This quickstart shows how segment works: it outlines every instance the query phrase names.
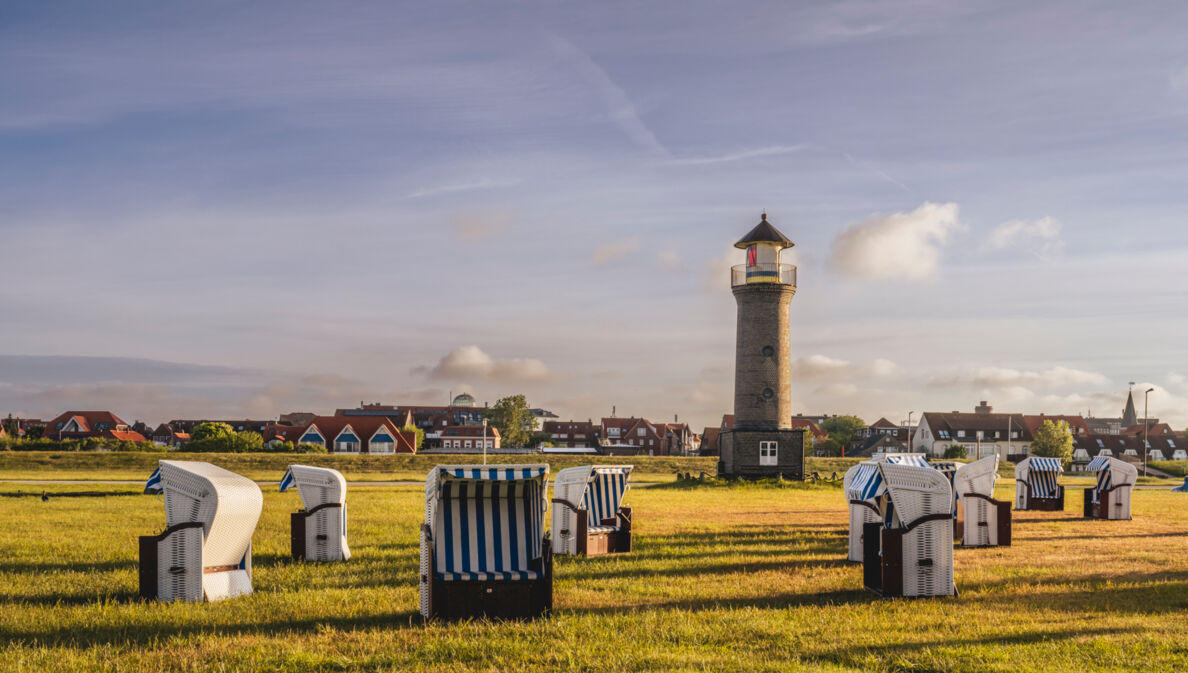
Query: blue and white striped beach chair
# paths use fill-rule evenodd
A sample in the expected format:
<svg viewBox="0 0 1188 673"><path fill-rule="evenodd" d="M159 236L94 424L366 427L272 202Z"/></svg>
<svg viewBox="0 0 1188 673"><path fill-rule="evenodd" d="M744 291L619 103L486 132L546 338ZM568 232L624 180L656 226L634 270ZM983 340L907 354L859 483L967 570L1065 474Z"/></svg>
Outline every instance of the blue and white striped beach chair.
<svg viewBox="0 0 1188 673"><path fill-rule="evenodd" d="M621 506L633 465L612 466L583 466L563 469L558 472L553 483L552 544L554 554L594 556L612 553L629 553L632 547L632 524L631 509Z"/></svg>
<svg viewBox="0 0 1188 673"><path fill-rule="evenodd" d="M1056 458L1031 456L1021 461L1015 467L1016 491L1015 510L1064 511L1064 487L1058 483L1058 478L1063 469L1060 459Z"/></svg>
<svg viewBox="0 0 1188 673"><path fill-rule="evenodd" d="M421 535L421 613L427 618L465 619L474 617L523 618L539 616L552 609L552 559L548 533L544 530L548 468L547 464L494 466L446 465L435 467L426 478L426 516Z"/></svg>
<svg viewBox="0 0 1188 673"><path fill-rule="evenodd" d="M1086 471L1096 476L1096 484L1084 490L1084 517L1112 520L1124 520L1131 519L1131 495L1138 476L1137 467L1116 458L1098 455L1087 465Z"/></svg>

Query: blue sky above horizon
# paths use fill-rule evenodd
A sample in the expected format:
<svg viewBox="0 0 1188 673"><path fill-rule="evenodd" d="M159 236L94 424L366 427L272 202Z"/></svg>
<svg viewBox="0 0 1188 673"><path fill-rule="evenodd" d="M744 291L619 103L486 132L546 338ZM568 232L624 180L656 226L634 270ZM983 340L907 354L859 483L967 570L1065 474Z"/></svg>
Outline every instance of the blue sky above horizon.
<svg viewBox="0 0 1188 673"><path fill-rule="evenodd" d="M1182 38L1188 7L1178 3L765 3L430 5L283 3L47 3L0 9L0 261L0 410L46 416L71 407L108 407L125 417L268 416L297 409L325 412L360 401L431 402L465 389L488 401L516 391L564 416L597 418L611 411L713 425L731 407L734 316L726 269L740 254L729 246L766 211L795 246L801 286L793 304L794 405L798 410L905 419L908 411L966 409L986 398L1002 410L1119 415L1129 380L1153 388L1150 414L1188 425L1185 253L1188 247L1188 50Z"/></svg>

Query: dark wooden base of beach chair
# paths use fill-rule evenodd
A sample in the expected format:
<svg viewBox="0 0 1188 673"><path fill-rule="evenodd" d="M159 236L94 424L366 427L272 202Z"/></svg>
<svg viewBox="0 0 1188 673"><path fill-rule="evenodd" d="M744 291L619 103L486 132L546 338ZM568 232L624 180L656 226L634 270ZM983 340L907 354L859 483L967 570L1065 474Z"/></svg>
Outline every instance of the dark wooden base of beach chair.
<svg viewBox="0 0 1188 673"><path fill-rule="evenodd" d="M577 551L579 555L589 557L613 554L624 554L632 552L632 508L620 507L617 517L604 519L601 523L605 526L611 526L618 525L618 529L613 531L588 532L587 515L581 510L575 518L577 523L576 538Z"/></svg>
<svg viewBox="0 0 1188 673"><path fill-rule="evenodd" d="M1087 488L1083 492L1083 514L1085 518L1102 519L1111 519L1110 510L1122 506L1122 502L1113 492L1120 487L1114 486L1102 492L1097 503L1092 503L1092 489ZM1124 517L1113 516L1114 521Z"/></svg>
<svg viewBox="0 0 1188 673"><path fill-rule="evenodd" d="M952 514L933 514L919 518L901 529L887 529L879 522L864 524L863 529L864 542L863 553L864 584L866 588L883 597L903 597L904 559L904 537L916 527L929 521L948 520Z"/></svg>
<svg viewBox="0 0 1188 673"><path fill-rule="evenodd" d="M307 519L321 510L332 508L342 508L341 503L325 503L310 510L301 510L290 514L291 532L290 539L291 543L290 547L291 557L295 560L306 560L306 553L308 537L307 528ZM315 533L318 540L325 540L327 535Z"/></svg>
<svg viewBox="0 0 1188 673"><path fill-rule="evenodd" d="M1057 486L1057 495L1054 497L1039 497L1031 495L1029 487L1026 502L1027 506L1021 509L1031 511L1063 511L1065 507L1065 491L1063 486Z"/></svg>
<svg viewBox="0 0 1188 673"><path fill-rule="evenodd" d="M955 534L955 539L961 542L963 546L973 547L994 546L1011 546L1011 519L1012 503L1008 501L999 501L991 497L979 494L971 493L964 496L966 498L974 498L986 501L992 509L996 510L997 545L964 545L964 528L967 523L964 519L964 506L959 504L958 511L958 518L954 525L955 529L960 532ZM977 522L977 525L987 526L989 522Z"/></svg>
<svg viewBox="0 0 1188 673"><path fill-rule="evenodd" d="M429 619L458 620L483 618L496 619L531 619L547 615L552 610L553 598L553 569L551 545L546 537L543 548L543 557L530 563L531 568L541 573L540 578L534 580L462 581L444 581L435 574L429 582Z"/></svg>
<svg viewBox="0 0 1188 673"><path fill-rule="evenodd" d="M139 597L145 600L158 600L160 596L159 579L159 570L161 561L175 563L176 559L162 559L160 552L161 543L171 535L183 529L204 527L200 522L186 522L174 525L157 535L139 536L138 540L139 544ZM184 575L188 570L178 565L173 565L167 571L172 575Z"/></svg>

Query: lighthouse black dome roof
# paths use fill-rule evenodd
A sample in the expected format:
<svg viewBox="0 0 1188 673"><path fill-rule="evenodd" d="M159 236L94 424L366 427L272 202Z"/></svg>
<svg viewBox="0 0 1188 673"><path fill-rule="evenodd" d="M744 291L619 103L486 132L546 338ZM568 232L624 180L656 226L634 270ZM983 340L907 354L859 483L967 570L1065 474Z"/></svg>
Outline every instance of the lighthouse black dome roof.
<svg viewBox="0 0 1188 673"><path fill-rule="evenodd" d="M735 244L736 248L746 248L755 243L779 243L783 248L793 247L794 243L785 236L771 224L767 220L766 212L761 215L761 222Z"/></svg>

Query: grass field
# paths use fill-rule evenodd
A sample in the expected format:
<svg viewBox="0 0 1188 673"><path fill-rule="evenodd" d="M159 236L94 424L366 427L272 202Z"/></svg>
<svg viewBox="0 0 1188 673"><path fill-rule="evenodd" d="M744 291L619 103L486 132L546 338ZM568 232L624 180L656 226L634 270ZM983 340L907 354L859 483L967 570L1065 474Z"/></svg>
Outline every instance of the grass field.
<svg viewBox="0 0 1188 673"><path fill-rule="evenodd" d="M249 671L281 670L572 671L706 670L953 671L1169 671L1188 665L1188 495L1144 489L1135 494L1133 522L1084 521L1074 516L1081 492L1070 488L1066 513L1017 513L1012 548L955 551L959 598L884 601L862 590L860 567L845 562L846 508L838 485L693 486L672 484L631 490L627 502L635 508L636 551L631 557L557 560L554 615L525 623L424 624L416 611L417 528L423 516L423 492L417 487L356 486L350 493L352 561L338 565L294 564L287 561L288 513L297 508L297 495L265 489L264 513L254 539L254 595L213 604L145 604L136 600L136 537L164 527L161 499L137 494L137 487L51 486L47 503L39 497L0 497L0 670ZM999 498L1010 498L1012 483L1001 484ZM13 494L19 485L0 483L0 493ZM67 497L71 493L98 491L112 495Z"/></svg>

